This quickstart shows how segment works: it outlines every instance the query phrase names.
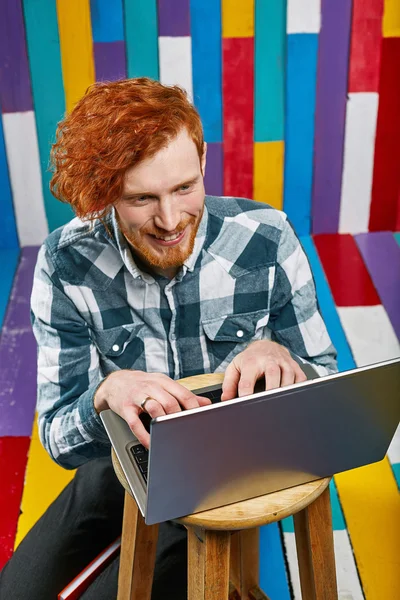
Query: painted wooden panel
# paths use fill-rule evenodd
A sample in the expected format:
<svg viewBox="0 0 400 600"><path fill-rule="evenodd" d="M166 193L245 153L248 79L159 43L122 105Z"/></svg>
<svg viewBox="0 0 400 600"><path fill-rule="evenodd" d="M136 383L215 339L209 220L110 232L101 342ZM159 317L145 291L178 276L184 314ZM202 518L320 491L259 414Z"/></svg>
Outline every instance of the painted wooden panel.
<svg viewBox="0 0 400 600"><path fill-rule="evenodd" d="M19 240L22 246L41 244L49 232L44 207L40 163L36 130L35 117L32 111L22 113L8 113L3 115L3 122L8 164Z"/></svg>
<svg viewBox="0 0 400 600"><path fill-rule="evenodd" d="M36 401L36 367L37 349L30 322L30 300L33 278L33 274L38 248L32 247L24 247L21 252L20 260L14 280L10 302L3 325L0 341L0 436L31 436L33 418Z"/></svg>
<svg viewBox="0 0 400 600"><path fill-rule="evenodd" d="M191 37L160 37L159 39L159 57L160 79L161 83L168 85L178 85L182 87L187 91L189 98L193 98L192 68L191 53Z"/></svg>
<svg viewBox="0 0 400 600"><path fill-rule="evenodd" d="M126 47L127 73L129 78L146 76L155 79L159 79L158 36L157 0L124 0L125 33Z"/></svg>
<svg viewBox="0 0 400 600"><path fill-rule="evenodd" d="M1 476L0 499L0 571L11 556L13 551L14 542L20 510L20 505L24 482L24 476L30 440L28 436L21 437L0 437L0 470Z"/></svg>
<svg viewBox="0 0 400 600"><path fill-rule="evenodd" d="M254 187L253 196L255 200L265 202L282 211L283 201L283 180L284 158L284 141L277 141L275 142L256 142L254 145Z"/></svg>
<svg viewBox="0 0 400 600"><path fill-rule="evenodd" d="M221 0L222 12L222 33L224 38L243 37L254 37L254 0Z"/></svg>
<svg viewBox="0 0 400 600"><path fill-rule="evenodd" d="M224 195L251 198L253 193L253 88L254 76L253 72L254 56L254 47L253 38L249 37L240 38L224 38L223 43L223 78L224 164Z"/></svg>
<svg viewBox="0 0 400 600"><path fill-rule="evenodd" d="M397 245L390 232L378 232L359 235L355 237L359 249L386 311L398 338L400 339L400 250Z"/></svg>
<svg viewBox="0 0 400 600"><path fill-rule="evenodd" d="M0 249L0 262L1 266L0 291L0 340L1 338L1 330L8 305L9 304L14 277L18 263L20 252L18 248Z"/></svg>
<svg viewBox="0 0 400 600"><path fill-rule="evenodd" d="M314 236L314 241L331 289L336 306L364 306L379 305L381 302L374 287L370 276L365 266L355 241L351 235L327 234Z"/></svg>
<svg viewBox="0 0 400 600"><path fill-rule="evenodd" d="M353 5L350 54L350 63L348 89L350 93L359 92L378 92L381 52L382 25L383 9L384 0L353 0Z"/></svg>
<svg viewBox="0 0 400 600"><path fill-rule="evenodd" d="M92 36L89 0L57 0L57 8L64 87L67 112L70 112L76 103L84 94L87 89L95 80Z"/></svg>
<svg viewBox="0 0 400 600"><path fill-rule="evenodd" d="M190 15L189 10L190 0L157 0L158 4L158 19L159 35L167 37L173 36L180 37L190 35Z"/></svg>
<svg viewBox="0 0 400 600"><path fill-rule="evenodd" d="M400 5L398 0L384 0L384 8L383 31L383 35L386 37L400 37Z"/></svg>
<svg viewBox="0 0 400 600"><path fill-rule="evenodd" d="M382 38L382 52L379 91L379 106L376 137L372 196L369 226L369 231L393 230L396 224L398 200L400 185L400 79L399 75L400 55L400 38Z"/></svg>
<svg viewBox="0 0 400 600"><path fill-rule="evenodd" d="M18 248L18 241L13 202L12 193L7 160L2 119L0 114L0 188L1 192L0 197L0 202L2 218L2 231L0 237L0 249L5 248Z"/></svg>
<svg viewBox="0 0 400 600"><path fill-rule="evenodd" d="M123 0L90 0L90 6L91 20L93 40L95 43L116 42L124 40L123 6Z"/></svg>
<svg viewBox="0 0 400 600"><path fill-rule="evenodd" d="M55 133L58 122L62 119L65 113L65 103L56 4L53 0L43 0L39 3L34 0L23 0L26 35L32 86L40 160L43 195L48 226L50 231L64 224L72 218L73 213L69 205L57 201L52 195L49 188L51 173L48 167L51 145L55 138Z"/></svg>
<svg viewBox="0 0 400 600"><path fill-rule="evenodd" d="M298 33L319 33L321 24L321 0L287 0L287 34Z"/></svg>
<svg viewBox="0 0 400 600"><path fill-rule="evenodd" d="M311 227L311 210L313 167L315 104L318 40L318 36L314 34L290 34L287 38L286 93L285 134L284 208L289 216L298 235L305 235L310 233Z"/></svg>
<svg viewBox="0 0 400 600"><path fill-rule="evenodd" d="M221 12L220 5L212 0L190 0L191 18L192 58L194 103L200 114L204 130L204 136L207 143L217 143L222 142L222 51L221 28Z"/></svg>
<svg viewBox="0 0 400 600"><path fill-rule="evenodd" d="M290 594L288 582L288 575L286 571L281 539L279 526L278 522L273 524L266 526L260 528L260 562L259 579L262 590L267 594L268 598L276 600L290 600Z"/></svg>
<svg viewBox="0 0 400 600"><path fill-rule="evenodd" d="M117 41L115 42L98 42L94 43L94 56L96 76L96 81L112 81L126 78L125 41Z"/></svg>
<svg viewBox="0 0 400 600"><path fill-rule="evenodd" d="M68 470L64 469L55 463L43 447L39 438L37 426L37 415L35 415L30 448L27 462L24 491L23 491L21 507L22 513L19 519L17 532L14 549L16 548L31 528L42 515L48 507L71 480L74 476L76 470Z"/></svg>
<svg viewBox="0 0 400 600"><path fill-rule="evenodd" d="M204 184L205 184L205 190L207 194L220 196L223 195L223 145L220 143L207 143L207 160Z"/></svg>
<svg viewBox="0 0 400 600"><path fill-rule="evenodd" d="M286 32L286 0L277 0L273 2L266 2L262 0L256 0L255 9L255 76L254 101L255 105L254 124L254 142L280 141L284 139L285 76Z"/></svg>
<svg viewBox="0 0 400 600"><path fill-rule="evenodd" d="M342 190L340 208L339 233L356 233L368 231L371 201L376 128L379 98L377 93L360 93L349 93L347 102L343 167Z"/></svg>
<svg viewBox="0 0 400 600"><path fill-rule="evenodd" d="M2 14L0 21L0 105L3 113L29 111L33 109L28 61L26 50L24 26L21 0L3 0L1 7Z"/></svg>
<svg viewBox="0 0 400 600"><path fill-rule="evenodd" d="M333 233L338 231L342 175L344 135L348 72L351 17L351 3L346 0L338 0L333 3L329 0L322 0L322 25L319 40L315 125L313 204L313 233Z"/></svg>

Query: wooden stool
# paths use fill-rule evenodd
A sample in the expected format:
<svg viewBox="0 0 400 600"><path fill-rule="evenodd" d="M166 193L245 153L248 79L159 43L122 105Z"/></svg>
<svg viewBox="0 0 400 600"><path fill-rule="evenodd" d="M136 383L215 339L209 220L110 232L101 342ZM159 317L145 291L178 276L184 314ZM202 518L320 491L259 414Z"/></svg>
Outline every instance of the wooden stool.
<svg viewBox="0 0 400 600"><path fill-rule="evenodd" d="M295 532L302 594L303 600L330 600L337 599L336 577L329 489L330 477L248 500L184 517L179 520L188 530L188 600L264 600L268 598L258 587L259 555L259 527L294 515ZM116 473L125 490L125 500L118 588L118 600L150 600L158 534L158 525L147 526L132 496L116 455L112 451L112 459ZM193 389L221 382L224 374L212 374L188 378L180 381L186 388Z"/></svg>

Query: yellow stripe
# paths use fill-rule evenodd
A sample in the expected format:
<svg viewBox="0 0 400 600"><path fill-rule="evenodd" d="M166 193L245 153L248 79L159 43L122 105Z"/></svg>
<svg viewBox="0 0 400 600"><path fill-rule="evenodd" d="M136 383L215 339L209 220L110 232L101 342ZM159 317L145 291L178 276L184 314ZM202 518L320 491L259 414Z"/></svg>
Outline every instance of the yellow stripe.
<svg viewBox="0 0 400 600"><path fill-rule="evenodd" d="M274 141L272 142L258 142L254 143L254 184L253 197L255 200L265 202L281 210L283 205L283 178L284 156L284 141Z"/></svg>
<svg viewBox="0 0 400 600"><path fill-rule="evenodd" d="M366 600L387 600L397 598L399 593L400 551L400 504L397 486L387 456L383 461L364 467L343 473L335 476L335 480L345 517L355 556Z"/></svg>
<svg viewBox="0 0 400 600"><path fill-rule="evenodd" d="M89 0L57 0L57 7L63 78L67 112L70 112L76 103L84 94L86 90L95 80L92 36Z"/></svg>
<svg viewBox="0 0 400 600"><path fill-rule="evenodd" d="M14 547L16 548L27 533L54 500L74 476L75 471L66 470L54 463L41 444L39 437L35 415L35 421L33 429L25 478L25 484L23 494L21 507L22 513L18 522L18 528Z"/></svg>
<svg viewBox="0 0 400 600"><path fill-rule="evenodd" d="M234 37L250 37L254 36L254 0L222 0L222 35L227 38Z"/></svg>
<svg viewBox="0 0 400 600"><path fill-rule="evenodd" d="M400 0L385 0L384 5L383 28L383 37L400 37Z"/></svg>

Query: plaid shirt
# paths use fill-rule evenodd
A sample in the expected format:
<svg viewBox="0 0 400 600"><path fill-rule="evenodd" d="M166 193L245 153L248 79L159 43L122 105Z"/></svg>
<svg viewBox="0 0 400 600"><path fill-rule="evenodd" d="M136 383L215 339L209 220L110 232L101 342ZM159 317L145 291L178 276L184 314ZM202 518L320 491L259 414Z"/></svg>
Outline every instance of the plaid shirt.
<svg viewBox="0 0 400 600"><path fill-rule="evenodd" d="M307 258L285 214L265 204L243 199L207 197L193 252L172 281L140 270L134 260L127 242L119 230L113 212L107 219L106 228L102 222L87 223L76 219L49 235L38 256L31 302L33 330L38 344L38 416L41 441L54 460L66 468L74 468L95 457L108 454L110 449L102 423L94 408L93 400L96 389L104 377L120 368L164 373L175 379L197 374L224 370L234 357L253 340L266 339L280 343L314 367L320 375L336 371L336 354L318 308L314 283Z"/></svg>

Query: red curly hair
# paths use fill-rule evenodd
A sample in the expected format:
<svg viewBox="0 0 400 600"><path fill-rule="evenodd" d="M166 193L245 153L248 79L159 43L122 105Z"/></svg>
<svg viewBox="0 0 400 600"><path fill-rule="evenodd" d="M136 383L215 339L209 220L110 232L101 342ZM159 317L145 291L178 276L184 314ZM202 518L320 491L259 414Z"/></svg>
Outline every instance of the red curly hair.
<svg viewBox="0 0 400 600"><path fill-rule="evenodd" d="M200 160L203 153L203 131L199 114L188 99L185 91L177 86L167 86L148 78L138 78L115 81L111 83L97 83L89 87L86 93L66 118L59 123L56 134L56 143L52 146L51 159L53 174L49 187L56 198L71 205L78 217L88 220L105 217L111 206L121 197L124 175L126 170L143 160L151 157L164 147L178 134L182 127L186 127L196 146Z"/></svg>

